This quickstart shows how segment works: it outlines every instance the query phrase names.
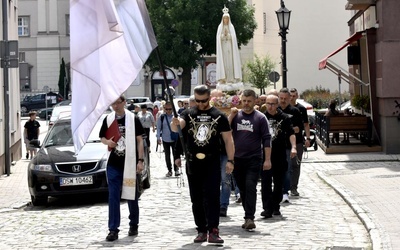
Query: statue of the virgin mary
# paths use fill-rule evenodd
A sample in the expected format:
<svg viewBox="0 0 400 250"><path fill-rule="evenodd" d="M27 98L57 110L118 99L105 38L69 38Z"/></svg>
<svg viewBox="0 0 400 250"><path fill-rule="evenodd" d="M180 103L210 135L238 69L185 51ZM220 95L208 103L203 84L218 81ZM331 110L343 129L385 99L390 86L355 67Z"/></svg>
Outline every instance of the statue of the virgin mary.
<svg viewBox="0 0 400 250"><path fill-rule="evenodd" d="M221 22L218 27L216 39L217 48L216 51L217 61L216 59L217 68L216 72L218 84L222 85L226 84L231 85L231 84L235 85L239 83L241 84L242 78L241 64L237 40L236 33L233 25L232 25L229 13L229 9L224 6L223 10L223 14Z"/></svg>

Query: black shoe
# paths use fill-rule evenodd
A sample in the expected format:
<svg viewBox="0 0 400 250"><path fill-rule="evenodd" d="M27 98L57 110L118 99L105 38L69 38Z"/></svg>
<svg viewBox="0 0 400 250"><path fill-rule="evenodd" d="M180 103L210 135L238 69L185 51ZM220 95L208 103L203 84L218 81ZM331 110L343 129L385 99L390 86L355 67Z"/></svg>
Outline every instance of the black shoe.
<svg viewBox="0 0 400 250"><path fill-rule="evenodd" d="M26 153L26 159L29 159L29 153Z"/></svg>
<svg viewBox="0 0 400 250"><path fill-rule="evenodd" d="M131 226L128 232L128 236L134 236L138 235L138 227L133 227Z"/></svg>
<svg viewBox="0 0 400 250"><path fill-rule="evenodd" d="M118 232L114 231L110 231L106 238L107 241L114 241L118 239Z"/></svg>
<svg viewBox="0 0 400 250"><path fill-rule="evenodd" d="M175 177L180 176L181 173L179 171L175 171L175 176L177 176Z"/></svg>
<svg viewBox="0 0 400 250"><path fill-rule="evenodd" d="M242 199L240 196L235 202L235 203L240 204L242 203Z"/></svg>
<svg viewBox="0 0 400 250"><path fill-rule="evenodd" d="M227 215L227 208L220 208L220 217L226 217Z"/></svg>
<svg viewBox="0 0 400 250"><path fill-rule="evenodd" d="M265 218L265 219L270 218L272 218L272 213L269 211L265 210L259 214Z"/></svg>
<svg viewBox="0 0 400 250"><path fill-rule="evenodd" d="M299 194L297 190L298 189L292 189L291 192L291 196L299 196Z"/></svg>
<svg viewBox="0 0 400 250"><path fill-rule="evenodd" d="M278 210L274 210L273 215L277 215L277 216L281 215L281 212Z"/></svg>

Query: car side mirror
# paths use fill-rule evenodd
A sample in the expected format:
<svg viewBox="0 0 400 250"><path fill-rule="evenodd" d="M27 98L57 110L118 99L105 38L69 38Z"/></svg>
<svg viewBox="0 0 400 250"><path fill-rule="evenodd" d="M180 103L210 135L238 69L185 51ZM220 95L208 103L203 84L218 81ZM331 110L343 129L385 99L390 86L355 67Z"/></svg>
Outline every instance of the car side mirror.
<svg viewBox="0 0 400 250"><path fill-rule="evenodd" d="M34 139L30 141L29 144L31 146L35 147L36 148L40 148L40 140L36 139Z"/></svg>

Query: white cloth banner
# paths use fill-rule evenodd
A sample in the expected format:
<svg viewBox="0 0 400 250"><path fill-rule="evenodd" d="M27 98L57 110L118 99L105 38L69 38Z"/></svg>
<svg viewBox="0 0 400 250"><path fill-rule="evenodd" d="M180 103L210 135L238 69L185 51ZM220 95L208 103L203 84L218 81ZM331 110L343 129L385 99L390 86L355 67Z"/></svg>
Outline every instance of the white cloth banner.
<svg viewBox="0 0 400 250"><path fill-rule="evenodd" d="M153 30L144 0L119 0L114 4L114 0L70 0L70 40L72 83L72 128L75 150L77 154L85 143L95 124L106 109L130 86L137 76L151 52L157 45Z"/></svg>

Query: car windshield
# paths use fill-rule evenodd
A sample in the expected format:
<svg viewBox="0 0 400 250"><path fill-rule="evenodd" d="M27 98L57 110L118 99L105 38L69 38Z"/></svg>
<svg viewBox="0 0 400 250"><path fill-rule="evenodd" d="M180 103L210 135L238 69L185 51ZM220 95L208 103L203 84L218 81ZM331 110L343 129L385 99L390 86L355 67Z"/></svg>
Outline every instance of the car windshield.
<svg viewBox="0 0 400 250"><path fill-rule="evenodd" d="M44 144L45 147L56 146L71 146L73 145L73 141L70 121L62 121L60 122L56 122L52 129L49 131L49 135L48 135ZM97 143L101 141L99 137L99 133L102 123L102 119L100 119L96 124L94 128L91 132L87 141L87 143Z"/></svg>

